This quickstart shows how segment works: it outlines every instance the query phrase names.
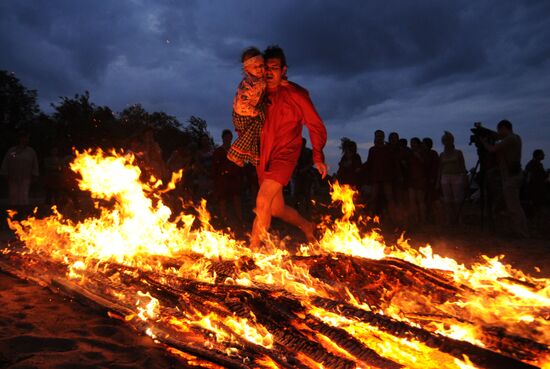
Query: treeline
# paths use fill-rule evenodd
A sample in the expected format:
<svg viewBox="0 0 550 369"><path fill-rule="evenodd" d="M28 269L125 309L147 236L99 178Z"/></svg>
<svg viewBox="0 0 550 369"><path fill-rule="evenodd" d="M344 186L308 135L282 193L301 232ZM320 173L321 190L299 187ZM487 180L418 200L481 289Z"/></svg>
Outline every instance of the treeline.
<svg viewBox="0 0 550 369"><path fill-rule="evenodd" d="M198 147L204 135L213 143L212 137L208 131L206 120L192 116L183 124L175 117L163 112L148 112L139 104L132 105L119 112L114 112L109 106L100 106L91 101L89 91L69 97L61 97L58 102L51 104L53 111L50 115L42 112L37 102L37 91L26 88L14 74L0 70L0 139L0 155L4 154L10 146L16 144L19 131L29 132L31 140L30 144L36 151L39 158L47 156L52 147L58 148L60 152L68 153L72 148L80 150L95 147L106 149L127 147L127 143L150 128L154 130L156 139L162 149L164 156L169 156L178 146Z"/></svg>

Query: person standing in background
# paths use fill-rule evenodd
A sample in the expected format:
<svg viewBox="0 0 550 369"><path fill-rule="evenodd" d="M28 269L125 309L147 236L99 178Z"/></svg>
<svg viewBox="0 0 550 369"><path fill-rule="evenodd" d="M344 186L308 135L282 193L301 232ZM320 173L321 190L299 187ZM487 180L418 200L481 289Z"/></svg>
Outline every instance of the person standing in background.
<svg viewBox="0 0 550 369"><path fill-rule="evenodd" d="M520 190L523 178L522 174L521 161L522 141L520 136L514 133L512 123L507 120L501 120L497 126L497 130L500 140L494 145L490 143L485 139L481 141L486 150L496 155L499 168L505 204L514 236L522 238L528 237L528 229L526 217L520 201Z"/></svg>
<svg viewBox="0 0 550 369"><path fill-rule="evenodd" d="M235 163L229 159L227 155L231 147L233 139L233 135L230 130L226 129L222 132L222 145L216 148L212 156L213 197L218 205L220 218L224 225L229 226L241 232L243 222L242 203L241 194L243 190L243 169ZM228 211L228 202L232 205L234 212L234 217L230 217Z"/></svg>
<svg viewBox="0 0 550 369"><path fill-rule="evenodd" d="M310 211L312 186L313 180L312 170L313 168L313 154L311 149L306 147L307 142L306 138L302 138L302 149L293 176L294 187L293 196L296 209L304 216L308 216Z"/></svg>
<svg viewBox="0 0 550 369"><path fill-rule="evenodd" d="M62 183L62 173L64 164L63 159L59 154L59 150L57 146L53 146L50 150L50 155L44 159L43 167L44 173L44 185L46 192L46 203L49 205L59 205L61 201Z"/></svg>
<svg viewBox="0 0 550 369"><path fill-rule="evenodd" d="M548 180L548 175L544 168L542 162L545 158L544 150L538 149L533 152L532 160L530 160L525 169L526 181L526 187L528 199L532 208L532 214L533 218L539 218L541 213L544 202L544 193L545 185Z"/></svg>
<svg viewBox="0 0 550 369"><path fill-rule="evenodd" d="M438 198L437 183L438 179L439 161L439 155L433 148L433 140L428 137L422 139L422 141L426 151L426 194L425 198L427 217L430 222L435 222L436 218L435 209L435 205Z"/></svg>
<svg viewBox="0 0 550 369"><path fill-rule="evenodd" d="M369 150L367 159L362 166L362 175L364 183L371 186L370 197L370 201L375 215L385 215L385 219L390 219L394 220L394 201L393 184L398 172L398 163L392 149L385 144L385 133L381 130L376 130L374 134L374 144ZM385 210L386 214L382 214Z"/></svg>
<svg viewBox="0 0 550 369"><path fill-rule="evenodd" d="M3 159L0 171L1 174L7 177L9 193L9 205L15 208L20 208L17 210L22 210L29 205L29 192L32 179L38 177L39 171L37 155L34 149L29 146L30 135L25 132L21 132L18 137L19 140L18 145L12 147L8 150Z"/></svg>
<svg viewBox="0 0 550 369"><path fill-rule="evenodd" d="M354 188L359 188L360 184L360 175L362 160L360 156L357 152L357 143L346 137L341 138L341 144L340 148L343 154L341 158L336 176L339 183L349 185Z"/></svg>
<svg viewBox="0 0 550 369"><path fill-rule="evenodd" d="M426 186L427 181L426 176L426 152L421 140L417 137L413 137L410 141L412 153L410 157L409 166L409 172L408 189L409 193L410 217L413 224L424 223L426 219L426 206L425 202Z"/></svg>
<svg viewBox="0 0 550 369"><path fill-rule="evenodd" d="M445 131L441 140L445 150L439 155L439 164L438 185L441 189L443 196L443 201L446 212L447 224L450 225L459 222L459 213L460 206L465 196L465 187L467 182L465 162L463 153L455 148L454 137L450 132Z"/></svg>

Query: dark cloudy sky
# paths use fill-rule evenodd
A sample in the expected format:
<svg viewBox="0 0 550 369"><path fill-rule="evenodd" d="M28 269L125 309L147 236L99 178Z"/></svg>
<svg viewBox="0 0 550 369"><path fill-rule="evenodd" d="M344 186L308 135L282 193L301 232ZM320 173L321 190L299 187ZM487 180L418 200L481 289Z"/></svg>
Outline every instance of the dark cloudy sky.
<svg viewBox="0 0 550 369"><path fill-rule="evenodd" d="M524 140L524 159L528 158L534 148L544 148L550 155L550 1L495 0L491 1L400 0L314 1L271 0L122 1L59 1L1 0L0 5L0 68L15 72L26 86L38 90L41 105L46 112L58 98L89 90L93 101L119 111L129 104L140 103L150 110L162 110L184 121L192 114L206 118L216 139L222 129L231 126L230 113L232 98L240 77L239 53L245 46L254 45L262 48L276 42L285 48L289 64L289 77L308 89L329 130L328 160L334 170L337 163L339 138L346 135L358 141L364 159L374 130L397 131L407 138L433 136L437 144L444 130L451 130L472 162L476 153L467 144L470 125L478 120L493 128L502 117L511 120Z"/></svg>

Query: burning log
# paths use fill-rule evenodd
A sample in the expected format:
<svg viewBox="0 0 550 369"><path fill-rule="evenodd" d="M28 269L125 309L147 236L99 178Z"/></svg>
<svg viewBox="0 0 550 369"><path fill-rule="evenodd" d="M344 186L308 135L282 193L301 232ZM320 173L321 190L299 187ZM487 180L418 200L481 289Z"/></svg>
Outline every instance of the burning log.
<svg viewBox="0 0 550 369"><path fill-rule="evenodd" d="M406 289L422 296L427 296L435 303L441 303L454 299L456 294L462 290L465 286L456 286L453 280L438 272L419 267L411 263L401 260L392 258L377 260L372 260L341 255L331 256L305 257L297 258L297 262L306 264L309 268L311 275L333 285L337 284L348 288L359 300L379 309L391 304L393 296L401 289Z"/></svg>
<svg viewBox="0 0 550 369"><path fill-rule="evenodd" d="M306 321L306 323L312 330L324 335L361 361L368 365L378 368L385 369L398 369L403 368L403 366L381 356L377 354L374 350L370 349L345 331L341 329L330 326L320 321L316 318L308 314Z"/></svg>
<svg viewBox="0 0 550 369"><path fill-rule="evenodd" d="M548 354L549 350L548 346L526 338L507 333L504 328L485 326L481 327L483 333L479 339L487 348L521 360L533 362L539 357L543 356ZM462 324L466 324L474 328L474 323L449 315L441 315L412 313L405 316L415 322L425 322L432 323L437 322L449 325L449 326L457 323Z"/></svg>
<svg viewBox="0 0 550 369"><path fill-rule="evenodd" d="M317 306L321 307L330 311L339 313L366 323L373 325L382 330L396 336L412 338L425 343L429 346L459 358L466 354L472 362L480 367L489 369L510 368L527 369L536 367L512 358L497 353L474 345L467 342L455 340L448 337L432 333L426 330L412 326L404 322L398 321L388 317L360 309L350 305L334 301L321 298L316 298L313 302Z"/></svg>

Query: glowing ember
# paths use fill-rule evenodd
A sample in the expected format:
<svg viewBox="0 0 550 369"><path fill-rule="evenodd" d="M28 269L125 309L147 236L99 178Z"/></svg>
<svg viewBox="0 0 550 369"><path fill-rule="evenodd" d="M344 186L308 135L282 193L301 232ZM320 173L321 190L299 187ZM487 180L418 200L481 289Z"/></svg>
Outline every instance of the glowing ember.
<svg viewBox="0 0 550 369"><path fill-rule="evenodd" d="M141 174L131 155L88 151L77 154L71 168L81 176L79 186L94 198L98 215L75 223L55 210L52 216L42 219L30 218L21 222L9 221L25 248L21 251L5 249L2 257L19 257L20 263L47 262L62 267L63 274L54 277L76 282L79 287L119 308L129 323L135 324L151 337L168 345L176 345L178 333L185 336L186 344L169 350L191 363L206 358L224 367L229 359L245 367L276 368L280 367L435 368L455 368L496 367L480 357L548 367L550 335L550 280L532 277L503 263L501 257L487 258L469 267L448 258L434 254L430 246L414 249L403 239L396 245L387 245L377 231L362 231L371 220L355 216L354 193L349 187L334 185L331 200L341 205L343 216L333 221L327 219L323 226L324 235L318 245L301 245L299 255L291 255L275 240L260 252L252 252L247 245L212 229L204 200L197 209L197 215L173 213L161 200L161 194L173 189L182 174L177 172L167 185L153 178L146 184L139 180ZM321 301L329 301L335 309L320 307ZM454 351L447 348L450 341L462 349ZM512 348L502 343L505 336ZM411 332L423 333L416 338ZM360 319L361 313L370 319Z"/></svg>

